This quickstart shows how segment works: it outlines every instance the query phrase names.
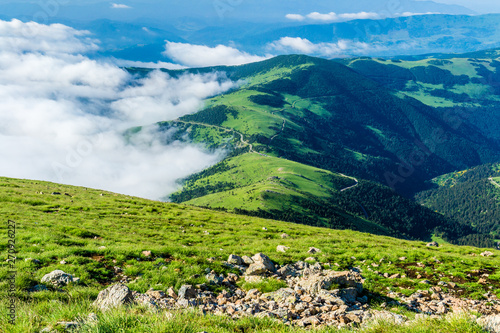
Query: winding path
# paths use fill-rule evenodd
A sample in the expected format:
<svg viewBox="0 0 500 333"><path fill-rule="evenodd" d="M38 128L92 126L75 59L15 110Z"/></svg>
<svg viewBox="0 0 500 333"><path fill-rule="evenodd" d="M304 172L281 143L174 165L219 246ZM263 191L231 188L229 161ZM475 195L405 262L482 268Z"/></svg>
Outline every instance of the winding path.
<svg viewBox="0 0 500 333"><path fill-rule="evenodd" d="M500 188L500 184L498 184L494 179L493 181L493 177L492 179L491 177L487 179L494 185L499 188Z"/></svg>
<svg viewBox="0 0 500 333"><path fill-rule="evenodd" d="M359 183L357 179L353 177L347 176L341 173L340 174L341 176L354 180L356 183L353 185L346 188L340 190L340 192L343 192L350 189L355 187L359 185Z"/></svg>

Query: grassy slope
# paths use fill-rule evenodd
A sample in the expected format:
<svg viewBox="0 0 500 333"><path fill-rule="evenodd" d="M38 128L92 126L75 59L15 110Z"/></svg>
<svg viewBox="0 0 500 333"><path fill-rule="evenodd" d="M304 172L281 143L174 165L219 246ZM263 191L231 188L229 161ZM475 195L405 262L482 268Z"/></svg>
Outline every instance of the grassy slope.
<svg viewBox="0 0 500 333"><path fill-rule="evenodd" d="M197 206L215 208L222 208L232 211L239 210L256 211L260 209L269 212L275 210L292 213L297 216L309 217L317 220L318 225L330 225L331 212L328 217L317 215L304 205L297 204L297 198L323 206L327 206L332 198L332 194L356 184L352 178L287 160L253 153L249 153L226 160L227 170L188 182L180 193L200 188L204 188L208 185L215 186L221 183L229 182L233 184L231 189L219 191L210 191L210 194L185 201L186 204ZM362 231L386 235L390 232L385 228L367 220L345 212L340 207L335 210L341 220L346 220L342 225L351 225Z"/></svg>
<svg viewBox="0 0 500 333"><path fill-rule="evenodd" d="M316 246L324 251L316 257L320 262L336 264L340 270L356 265L363 270L367 290L376 294L387 292L386 287L407 294L421 287L418 280L411 279L387 280L366 269L373 262L380 263L379 272L412 274L408 269L415 270L431 281L449 280L458 282L457 290L462 290L465 294L478 296L489 288L477 283L478 276L467 277L467 273L476 269L489 269L489 286L499 286L500 272L495 272L500 264L499 256L487 258L479 256L481 249L446 245L438 248L427 248L424 243L407 241L351 231L338 231L235 215L172 204L157 202L96 190L35 181L0 178L0 212L3 217L17 222L17 253L18 326L12 327L0 320L0 332L36 332L48 325L63 320L73 320L94 311L90 305L97 295L113 279L112 266L121 267L127 276L138 279L128 285L131 289L143 292L151 288L165 290L171 286L177 288L184 283L204 283L203 271L208 267L220 273L228 270L221 263L231 253L251 255L257 252L264 252L277 262L282 263L306 259L309 246ZM102 324L88 331L110 332L119 330L140 332L148 322L152 323L155 331L194 332L204 328L216 332L230 332L238 327L258 331L286 331L286 327L264 320L247 320L238 324L194 316L189 323L183 323L189 316L182 315L176 319L174 324L159 322L156 316L139 309L130 312L117 312L106 316L99 314ZM81 278L82 285L63 287L64 292L49 291L28 294L27 289L39 283L42 276L55 269L61 269ZM7 284L7 223L1 223L0 307L5 309ZM400 256L407 256L408 267L396 265ZM148 260L140 254L144 250L152 250L154 259ZM287 253L276 252L277 244L291 247ZM38 266L26 258L38 259L42 262ZM290 235L289 239L279 238L284 231ZM427 268L417 267L416 262L426 263ZM212 264L206 261L210 257L216 258ZM61 259L68 262L64 265L60 264ZM198 279L193 274L202 274Z"/></svg>

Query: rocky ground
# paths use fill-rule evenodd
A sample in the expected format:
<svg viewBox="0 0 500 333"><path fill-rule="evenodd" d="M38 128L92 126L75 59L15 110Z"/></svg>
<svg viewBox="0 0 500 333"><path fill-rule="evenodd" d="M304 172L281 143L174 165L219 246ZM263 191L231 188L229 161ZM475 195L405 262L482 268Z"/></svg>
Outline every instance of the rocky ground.
<svg viewBox="0 0 500 333"><path fill-rule="evenodd" d="M434 286L423 283L424 288L409 296L398 293L391 293L384 295L387 301L381 305L383 310L374 310L369 306L372 295L363 291L364 280L359 270L336 271L323 267L320 263L311 264L302 261L282 266L275 265L266 255L259 253L251 257L230 255L225 265L239 270L241 274L218 275L213 271L205 271L207 284L195 285L184 285L176 292L172 287L165 291L151 289L143 294L130 290L124 283L117 283L100 292L94 306L98 309L104 311L114 307L130 304L144 305L154 311L164 311L168 317L177 311L188 308L197 308L200 312L233 317L234 320L246 316L269 317L302 327L319 328L325 326L346 327L360 327L376 320L387 320L403 325L409 319L395 312L398 307L418 313L417 318L424 316L442 316L452 312L476 312L484 315L477 321L489 332L500 332L500 301L492 292L485 295L486 299L481 301L463 299L443 292L444 282ZM287 286L273 292L262 293L255 289L245 291L239 287L242 278L247 282L257 283L270 279L283 282ZM55 271L43 277L42 282L60 286L79 280L61 271ZM77 327L83 322L59 323L68 330ZM208 285L223 287L222 292L215 294ZM90 314L86 320L95 320L95 315ZM43 289L43 284L34 288ZM47 328L44 332L51 332L51 328ZM312 248L311 253L319 250Z"/></svg>

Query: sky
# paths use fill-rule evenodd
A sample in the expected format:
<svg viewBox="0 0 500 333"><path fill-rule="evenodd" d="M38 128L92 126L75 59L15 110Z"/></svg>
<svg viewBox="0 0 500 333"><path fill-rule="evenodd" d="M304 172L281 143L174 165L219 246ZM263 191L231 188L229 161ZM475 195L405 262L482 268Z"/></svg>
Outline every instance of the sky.
<svg viewBox="0 0 500 333"><path fill-rule="evenodd" d="M466 7L475 11L481 14L494 13L500 13L500 1L496 0L434 0L434 2L449 4L460 5Z"/></svg>

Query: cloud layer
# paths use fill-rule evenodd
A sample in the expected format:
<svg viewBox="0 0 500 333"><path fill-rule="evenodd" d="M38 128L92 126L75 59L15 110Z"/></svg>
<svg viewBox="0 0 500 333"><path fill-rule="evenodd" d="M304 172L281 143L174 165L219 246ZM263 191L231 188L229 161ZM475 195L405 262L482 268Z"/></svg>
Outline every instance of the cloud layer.
<svg viewBox="0 0 500 333"><path fill-rule="evenodd" d="M341 40L335 43L313 43L307 39L298 37L282 37L281 39L269 44L268 48L274 51L277 51L281 53L298 53L326 57L337 57L344 56L347 54L355 54L359 55L382 51L385 48L381 46L376 46L362 42L347 40Z"/></svg>
<svg viewBox="0 0 500 333"><path fill-rule="evenodd" d="M221 45L214 47L210 47L202 45L196 45L184 43L167 42L164 53L162 54L179 63L189 67L203 67L223 65L238 65L265 60L269 57L263 57L250 54L229 46Z"/></svg>
<svg viewBox="0 0 500 333"><path fill-rule="evenodd" d="M46 180L98 188L149 198L157 199L176 190L176 180L203 169L219 161L223 156L222 152L209 153L202 147L179 142L165 144L173 132L159 132L154 126L148 127L127 141L122 133L133 126L142 126L192 113L201 107L204 99L234 87L234 83L217 74L201 75L185 75L175 79L160 71L153 71L147 76L138 78L113 64L91 60L80 53L96 50L96 42L89 39L87 33L61 25L43 25L35 23L23 23L15 20L10 22L0 21L0 133L0 153L4 162L0 165L0 176Z"/></svg>
<svg viewBox="0 0 500 333"><path fill-rule="evenodd" d="M389 16L373 12L369 12L347 13L338 14L334 12L326 13L313 12L306 15L296 14L287 14L286 18L293 21L299 21L299 22L307 20L326 23L340 22L344 22L354 20L363 20L367 19L378 20L388 18ZM421 15L438 14L440 13L431 12L423 13L403 12L405 13L396 13L390 17L404 17Z"/></svg>

